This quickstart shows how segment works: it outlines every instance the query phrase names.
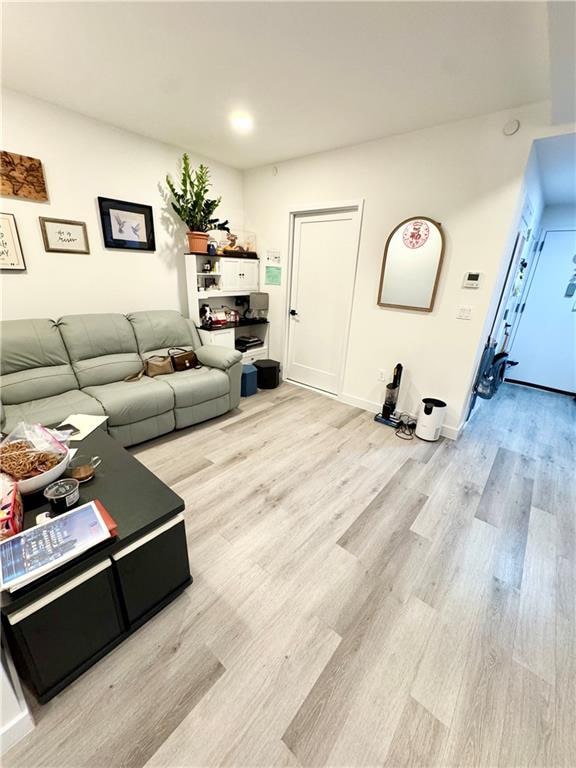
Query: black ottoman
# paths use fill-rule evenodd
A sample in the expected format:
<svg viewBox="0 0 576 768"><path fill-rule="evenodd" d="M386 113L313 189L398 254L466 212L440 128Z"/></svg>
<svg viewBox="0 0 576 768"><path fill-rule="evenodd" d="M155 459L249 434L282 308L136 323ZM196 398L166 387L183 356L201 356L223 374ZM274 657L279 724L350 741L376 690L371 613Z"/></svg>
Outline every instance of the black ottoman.
<svg viewBox="0 0 576 768"><path fill-rule="evenodd" d="M257 371L257 386L261 389L272 389L278 387L280 380L280 362L269 359L253 361Z"/></svg>

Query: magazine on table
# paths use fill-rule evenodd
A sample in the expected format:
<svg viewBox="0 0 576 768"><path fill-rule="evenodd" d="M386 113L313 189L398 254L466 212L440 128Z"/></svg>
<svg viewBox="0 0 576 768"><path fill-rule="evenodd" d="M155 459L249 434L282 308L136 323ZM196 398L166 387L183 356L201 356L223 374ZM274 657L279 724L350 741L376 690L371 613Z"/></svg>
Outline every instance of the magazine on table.
<svg viewBox="0 0 576 768"><path fill-rule="evenodd" d="M111 533L95 501L90 502L26 530L12 537L0 542L0 589L13 591L24 586L75 558L89 549L111 537Z"/></svg>

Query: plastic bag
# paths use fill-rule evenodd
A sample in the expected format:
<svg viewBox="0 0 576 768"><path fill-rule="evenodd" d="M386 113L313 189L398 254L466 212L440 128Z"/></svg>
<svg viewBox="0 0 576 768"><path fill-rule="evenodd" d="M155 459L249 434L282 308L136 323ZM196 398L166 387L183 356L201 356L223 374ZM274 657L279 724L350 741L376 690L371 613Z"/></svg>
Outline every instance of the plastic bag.
<svg viewBox="0 0 576 768"><path fill-rule="evenodd" d="M0 541L10 537L21 532L23 520L23 509L22 498L18 488L18 483L13 480L6 474L0 474Z"/></svg>
<svg viewBox="0 0 576 768"><path fill-rule="evenodd" d="M68 451L67 442L70 436L70 432L60 432L56 430L49 430L39 424L29 424L20 421L0 444L0 471L8 475L15 480L22 480L37 476L51 469L63 460Z"/></svg>

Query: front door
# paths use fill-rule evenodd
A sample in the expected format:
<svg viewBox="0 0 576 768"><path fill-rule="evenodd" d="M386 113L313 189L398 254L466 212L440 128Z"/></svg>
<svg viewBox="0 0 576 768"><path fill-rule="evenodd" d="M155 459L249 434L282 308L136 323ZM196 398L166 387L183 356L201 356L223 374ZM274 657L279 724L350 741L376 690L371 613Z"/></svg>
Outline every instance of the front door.
<svg viewBox="0 0 576 768"><path fill-rule="evenodd" d="M288 328L287 379L334 394L339 394L343 372L354 286L360 227L360 210L355 206L321 213L305 213L296 215L293 220L292 259Z"/></svg>

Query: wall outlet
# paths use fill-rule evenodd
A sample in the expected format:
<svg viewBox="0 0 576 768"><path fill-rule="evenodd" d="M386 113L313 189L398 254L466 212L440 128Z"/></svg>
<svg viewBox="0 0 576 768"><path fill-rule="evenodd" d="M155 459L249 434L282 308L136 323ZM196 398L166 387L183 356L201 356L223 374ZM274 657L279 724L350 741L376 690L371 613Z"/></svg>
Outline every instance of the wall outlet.
<svg viewBox="0 0 576 768"><path fill-rule="evenodd" d="M468 305L457 305L456 312L456 318L462 320L471 320L473 313L473 307Z"/></svg>
<svg viewBox="0 0 576 768"><path fill-rule="evenodd" d="M386 382L387 378L386 375L386 371L383 369L378 369L377 373L378 375L378 381L382 382Z"/></svg>

